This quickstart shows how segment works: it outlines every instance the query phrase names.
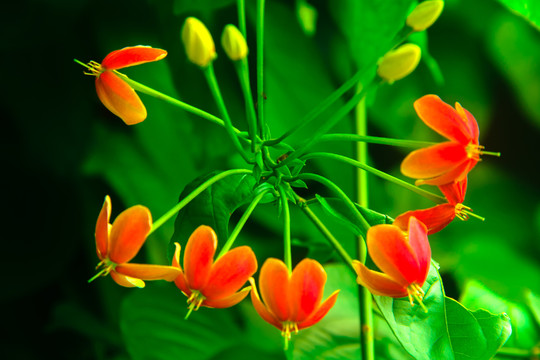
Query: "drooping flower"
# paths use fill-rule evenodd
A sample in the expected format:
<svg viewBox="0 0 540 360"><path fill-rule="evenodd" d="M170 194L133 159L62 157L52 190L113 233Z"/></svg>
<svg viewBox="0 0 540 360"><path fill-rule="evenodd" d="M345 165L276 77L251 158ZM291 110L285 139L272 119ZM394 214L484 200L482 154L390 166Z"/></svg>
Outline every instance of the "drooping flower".
<svg viewBox="0 0 540 360"><path fill-rule="evenodd" d="M180 245L175 242L176 250L171 265L180 270L180 274L175 280L175 284L188 298L188 314L202 306L213 308L226 308L237 304L247 296L250 290L249 286L239 290L257 270L257 261L255 255L250 247L246 246L237 247L227 252L214 262L214 256L217 246L217 235L210 226L200 225L191 235L186 245L183 261L183 270L179 263L180 251Z"/></svg>
<svg viewBox="0 0 540 360"><path fill-rule="evenodd" d="M428 231L428 235L433 234L441 230L445 227L456 217L464 221L468 219L471 213L471 209L463 204L467 187L467 178L455 183L451 183L439 186L439 188L445 196L447 203L437 205L427 209L408 211L396 217L393 224L405 231L407 230L410 217L415 217L427 227Z"/></svg>
<svg viewBox="0 0 540 360"><path fill-rule="evenodd" d="M137 205L129 208L118 215L112 225L109 223L111 212L111 202L110 197L106 196L96 224L95 235L97 256L101 260L96 269L102 269L90 281L100 276L110 275L115 282L124 287L137 287L141 288L145 286L144 280L160 280L173 281L180 273L176 268L169 266L129 263L137 254L145 241L152 226L152 220L150 212L145 206Z"/></svg>
<svg viewBox="0 0 540 360"><path fill-rule="evenodd" d="M408 296L412 305L413 299L418 301L425 310L422 300L424 295L422 288L429 272L431 256L431 251L427 236L427 227L414 217L409 217L408 232L404 232L397 226L388 224L376 225L370 228L367 233L367 243L368 251L373 261L382 272L371 270L357 260L352 261L358 276L356 281L361 285L368 288L372 294L397 298Z"/></svg>
<svg viewBox="0 0 540 360"><path fill-rule="evenodd" d="M198 19L194 17L188 17L183 26L181 33L182 41L183 41L188 59L193 63L203 68L208 66L217 56L213 39L209 31L203 23Z"/></svg>
<svg viewBox="0 0 540 360"><path fill-rule="evenodd" d="M127 125L131 125L139 123L145 120L147 115L146 108L133 88L119 76L116 70L149 62L157 61L162 59L168 54L165 50L154 48L147 46L133 46L114 51L107 55L100 64L92 60L87 66L89 71L87 74L96 76L96 90L99 98L104 105L113 113L122 119Z"/></svg>
<svg viewBox="0 0 540 360"><path fill-rule="evenodd" d="M325 270L317 261L310 259L304 259L295 267L291 274L284 263L280 259L268 258L262 266L259 277L259 285L262 301L257 291L253 277L250 281L252 286L251 296L252 302L257 312L265 321L279 329L287 341L291 339L291 333L312 326L321 320L335 304L339 290L334 291L322 304L323 292L327 277Z"/></svg>
<svg viewBox="0 0 540 360"><path fill-rule="evenodd" d="M462 107L459 103L455 103L455 109L444 102L436 95L426 95L415 101L414 106L418 115L425 124L449 140L449 141L434 145L411 152L403 161L401 165L401 171L406 176L417 179L416 185L426 184L435 185L442 185L463 180L480 159L483 147L478 142L479 132L478 125L472 114Z"/></svg>

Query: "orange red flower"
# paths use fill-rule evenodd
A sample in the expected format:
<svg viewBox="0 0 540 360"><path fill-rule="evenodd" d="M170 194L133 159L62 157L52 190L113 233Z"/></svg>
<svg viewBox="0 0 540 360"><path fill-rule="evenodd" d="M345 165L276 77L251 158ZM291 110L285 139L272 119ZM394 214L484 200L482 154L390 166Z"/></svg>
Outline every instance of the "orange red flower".
<svg viewBox="0 0 540 360"><path fill-rule="evenodd" d="M118 215L112 225L109 223L111 212L111 202L110 197L106 196L96 224L95 235L97 256L101 260L96 268L101 270L90 281L98 277L110 274L113 280L121 286L130 287L145 287L144 280L162 280L173 281L179 274L179 270L170 266L139 264L128 263L137 255L152 227L152 220L150 212L145 206L137 205L129 208Z"/></svg>
<svg viewBox="0 0 540 360"><path fill-rule="evenodd" d="M250 290L249 286L239 290L257 270L257 261L255 255L250 247L246 246L237 247L229 251L214 262L214 256L217 246L217 235L211 227L202 225L193 232L186 245L183 261L183 271L179 263L180 245L175 243L176 248L172 263L174 267L180 270L180 275L174 280L177 286L188 298L189 314L201 306L216 308L225 308L233 306L245 298Z"/></svg>
<svg viewBox="0 0 540 360"><path fill-rule="evenodd" d="M89 74L96 76L96 90L99 98L104 105L113 113L122 119L127 125L131 125L139 123L146 119L147 113L144 105L133 88L120 78L116 70L149 62L157 61L162 59L167 55L167 51L147 46L133 46L114 51L107 55L100 64L92 60L88 65Z"/></svg>
<svg viewBox="0 0 540 360"><path fill-rule="evenodd" d="M448 225L456 216L461 220L468 220L471 209L463 204L467 187L467 178L456 183L451 183L439 186L439 188L445 196L448 202L426 209L408 211L396 217L393 224L405 231L407 231L409 220L413 216L422 222L428 228L428 235L438 232Z"/></svg>
<svg viewBox="0 0 540 360"><path fill-rule="evenodd" d="M368 288L372 294L397 298L408 296L412 304L415 299L423 306L422 301L424 294L422 288L429 272L431 256L431 251L427 236L427 227L415 217L409 217L408 232L402 231L398 226L386 224L376 225L370 228L367 233L367 247L372 260L382 272L371 270L357 260L352 261L358 276L356 281L361 285Z"/></svg>
<svg viewBox="0 0 540 360"><path fill-rule="evenodd" d="M417 179L416 184L442 185L463 180L480 159L483 147L478 142L479 132L478 125L472 114L462 107L459 103L455 103L455 109L444 102L436 95L426 95L415 101L414 106L418 115L425 124L449 140L445 142L414 151L405 158L401 165L401 170L404 175Z"/></svg>
<svg viewBox="0 0 540 360"><path fill-rule="evenodd" d="M268 258L262 266L259 277L259 284L262 302L256 289L254 278L249 279L252 285L251 298L257 312L265 321L279 329L287 341L291 339L291 333L312 326L321 320L335 304L339 290L334 291L322 304L323 292L327 277L325 270L317 261L310 259L304 259L295 267L291 275L283 261L273 258Z"/></svg>

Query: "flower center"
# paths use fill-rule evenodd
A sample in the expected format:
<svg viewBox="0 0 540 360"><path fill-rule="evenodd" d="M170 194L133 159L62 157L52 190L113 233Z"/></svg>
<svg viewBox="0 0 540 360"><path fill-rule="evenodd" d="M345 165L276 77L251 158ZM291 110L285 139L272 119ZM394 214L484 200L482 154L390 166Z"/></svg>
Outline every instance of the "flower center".
<svg viewBox="0 0 540 360"><path fill-rule="evenodd" d="M88 70L83 73L86 75L99 76L101 73L105 71L105 70L101 65L101 64L94 61L90 61L87 65L85 65Z"/></svg>
<svg viewBox="0 0 540 360"><path fill-rule="evenodd" d="M408 295L411 306L414 306L414 301L417 301L424 311L425 312L427 313L427 309L424 305L422 301L425 295L425 294L420 285L416 283L411 283L407 288Z"/></svg>
<svg viewBox="0 0 540 360"><path fill-rule="evenodd" d="M469 214L470 214L472 210L471 208L460 203L455 205L455 216L460 219L460 220L465 221L469 219Z"/></svg>
<svg viewBox="0 0 540 360"><path fill-rule="evenodd" d="M193 311L197 311L200 307L206 298L204 295L202 295L200 291L196 290L192 290L192 292L190 296L189 296L187 300L188 308L188 312L186 315L185 319L187 319L191 313Z"/></svg>
<svg viewBox="0 0 540 360"><path fill-rule="evenodd" d="M480 157L483 153L484 146L476 144L470 143L466 146L466 149L467 155L469 159L473 159L477 161L481 161Z"/></svg>
<svg viewBox="0 0 540 360"><path fill-rule="evenodd" d="M291 332L295 331L294 332L296 335L298 332L298 328L297 323L290 321L286 321L282 323L282 329L281 334L286 340L290 340L291 338Z"/></svg>
<svg viewBox="0 0 540 360"><path fill-rule="evenodd" d="M95 269L100 271L90 279L88 280L88 284L89 283L101 276L106 276L115 268L117 264L111 261L110 259L106 258L98 263Z"/></svg>

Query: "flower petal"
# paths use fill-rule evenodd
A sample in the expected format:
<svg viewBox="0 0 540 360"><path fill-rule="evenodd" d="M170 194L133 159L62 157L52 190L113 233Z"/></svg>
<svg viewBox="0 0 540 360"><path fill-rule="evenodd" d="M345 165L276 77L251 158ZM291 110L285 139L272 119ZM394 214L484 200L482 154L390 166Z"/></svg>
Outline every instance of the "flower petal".
<svg viewBox="0 0 540 360"><path fill-rule="evenodd" d="M137 278L143 280L159 280L174 281L181 273L180 269L170 266L161 265L145 264L124 264L116 266L115 270L119 273L130 277Z"/></svg>
<svg viewBox="0 0 540 360"><path fill-rule="evenodd" d="M180 253L181 248L179 243L175 242L174 244L175 246L175 250L172 261L172 266L176 268L180 271L180 275L175 279L175 284L183 293L188 295L188 297L191 293L191 292L187 286L185 278L185 276L179 263L179 259Z"/></svg>
<svg viewBox="0 0 540 360"><path fill-rule="evenodd" d="M208 298L204 300L203 305L208 307L215 308L226 308L231 307L237 304L245 298L249 293L252 287L248 286L229 296L218 299L210 299Z"/></svg>
<svg viewBox="0 0 540 360"><path fill-rule="evenodd" d="M418 278L419 266L416 256L407 239L404 232L396 226L385 224L372 226L367 233L367 245L369 253L375 264L385 273L396 282L406 287Z"/></svg>
<svg viewBox="0 0 540 360"><path fill-rule="evenodd" d="M423 179L415 181L415 185L419 186L423 184L439 186L447 184L454 182L459 182L466 178L468 174L476 164L478 160L472 159L466 159L463 163L459 165L455 168L444 174L430 179Z"/></svg>
<svg viewBox="0 0 540 360"><path fill-rule="evenodd" d="M426 226L415 217L411 217L409 221L408 233L409 235L409 242L417 258L419 268L418 277L414 280L418 285L423 286L429 271L431 259L431 251L428 239Z"/></svg>
<svg viewBox="0 0 540 360"><path fill-rule="evenodd" d="M101 65L107 69L111 70L123 68L140 64L150 62L161 60L167 55L167 51L149 46L133 46L114 51L108 54L103 60Z"/></svg>
<svg viewBox="0 0 540 360"><path fill-rule="evenodd" d="M365 265L356 260L353 260L353 265L358 275L357 280L358 284L368 288L371 293L375 295L394 297L403 297L408 295L406 285L399 284L386 274L368 269Z"/></svg>
<svg viewBox="0 0 540 360"><path fill-rule="evenodd" d="M444 102L437 95L426 95L414 102L414 107L418 115L425 124L441 135L450 140L455 141L463 145L469 144L473 138L473 136L470 131L468 122L464 120L452 106Z"/></svg>
<svg viewBox="0 0 540 360"><path fill-rule="evenodd" d="M143 288L146 286L145 285L144 281L121 274L118 273L114 271L113 270L110 274L112 279L119 285L126 287L134 287Z"/></svg>
<svg viewBox="0 0 540 360"><path fill-rule="evenodd" d="M217 236L213 229L209 226L201 225L193 232L188 240L185 250L183 263L185 276L188 287L192 290L202 290L206 285L210 274L217 245Z"/></svg>
<svg viewBox="0 0 540 360"><path fill-rule="evenodd" d="M107 195L101 209L96 225L95 234L96 246L97 254L100 260L105 259L107 255L108 247L110 224L109 223L111 211L111 201L109 196Z"/></svg>
<svg viewBox="0 0 540 360"><path fill-rule="evenodd" d="M251 285L251 297L252 303L255 309L262 319L282 331L282 325L280 321L272 314L262 302L257 291L254 279L250 278L249 280Z"/></svg>
<svg viewBox="0 0 540 360"><path fill-rule="evenodd" d="M109 256L110 260L117 264L125 263L133 259L140 249L144 242L152 226L152 219L149 209L140 205L136 205L125 210L117 217L112 225L110 236L109 251Z"/></svg>
<svg viewBox="0 0 540 360"><path fill-rule="evenodd" d="M134 90L114 73L110 71L105 71L96 78L96 90L99 98L104 105L114 114L119 117L128 125L133 125L141 122L145 120L147 115L146 108Z"/></svg>
<svg viewBox="0 0 540 360"><path fill-rule="evenodd" d="M207 284L200 292L208 299L215 300L230 296L240 289L257 270L257 262L256 257L251 248L247 246L241 246L229 251L217 260L212 267Z"/></svg>
<svg viewBox="0 0 540 360"><path fill-rule="evenodd" d="M465 162L468 158L467 152L464 146L458 143L449 142L445 142L428 147L416 150L410 153L401 163L401 172L406 176L417 179L422 179L438 177L449 172Z"/></svg>
<svg viewBox="0 0 540 360"><path fill-rule="evenodd" d="M338 295L341 290L336 290L323 302L315 312L313 312L311 316L301 323L297 325L299 330L309 327L319 322L328 312L335 304Z"/></svg>
<svg viewBox="0 0 540 360"><path fill-rule="evenodd" d="M463 203L465 196L467 185L467 178L465 177L464 179L458 182L453 182L439 186L439 188L446 198L450 204L455 206L456 204ZM426 225L428 224L423 221Z"/></svg>
<svg viewBox="0 0 540 360"><path fill-rule="evenodd" d="M455 106L457 112L460 116L466 123L469 131L470 136L471 134L471 139L474 144L478 144L479 133L479 129L478 124L476 120L472 114L461 106L458 102L457 103L456 101Z"/></svg>
<svg viewBox="0 0 540 360"><path fill-rule="evenodd" d="M322 299L324 287L327 277L325 270L317 261L310 259L303 259L294 269L291 276L289 284L289 320L298 323L300 323L310 316L319 306Z"/></svg>
<svg viewBox="0 0 540 360"><path fill-rule="evenodd" d="M403 231L408 231L409 221L410 217L415 217L420 221L425 224L428 230L428 234L432 234L441 230L449 224L455 217L455 206L450 204L441 204L431 208L411 211L408 211L396 217L392 225L398 226Z"/></svg>
<svg viewBox="0 0 540 360"><path fill-rule="evenodd" d="M280 321L285 321L289 320L289 276L290 278L289 272L283 261L275 258L268 258L262 266L259 277L259 285L262 298L268 310Z"/></svg>

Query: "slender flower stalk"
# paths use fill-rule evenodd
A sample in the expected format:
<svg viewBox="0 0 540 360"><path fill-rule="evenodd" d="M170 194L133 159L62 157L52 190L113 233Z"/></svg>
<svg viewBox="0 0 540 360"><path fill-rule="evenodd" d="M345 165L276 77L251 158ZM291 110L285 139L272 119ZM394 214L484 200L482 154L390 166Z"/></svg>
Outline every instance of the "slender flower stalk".
<svg viewBox="0 0 540 360"><path fill-rule="evenodd" d="M305 161L314 158L327 158L343 162L355 166L386 180L394 183L418 194L438 204L445 203L446 200L442 197L404 181L391 175L347 157L341 155L330 153L316 152L318 153L310 153L301 157L301 160Z"/></svg>
<svg viewBox="0 0 540 360"><path fill-rule="evenodd" d="M290 273L292 270L291 238L290 219L290 214L287 194L283 186L279 186L278 189L280 196L280 201L282 210L284 230L284 261Z"/></svg>
<svg viewBox="0 0 540 360"><path fill-rule="evenodd" d="M257 74L257 102L258 118L257 116L259 135L264 141L266 138L266 131L264 115L265 100L264 87L264 16L265 0L257 0L257 15L256 26L257 58L256 62Z"/></svg>
<svg viewBox="0 0 540 360"><path fill-rule="evenodd" d="M336 141L352 141L369 143L374 144L386 145L399 147L418 148L429 146L437 144L438 143L432 142L411 140L380 137L364 135L354 134L326 134L320 137L319 142Z"/></svg>

